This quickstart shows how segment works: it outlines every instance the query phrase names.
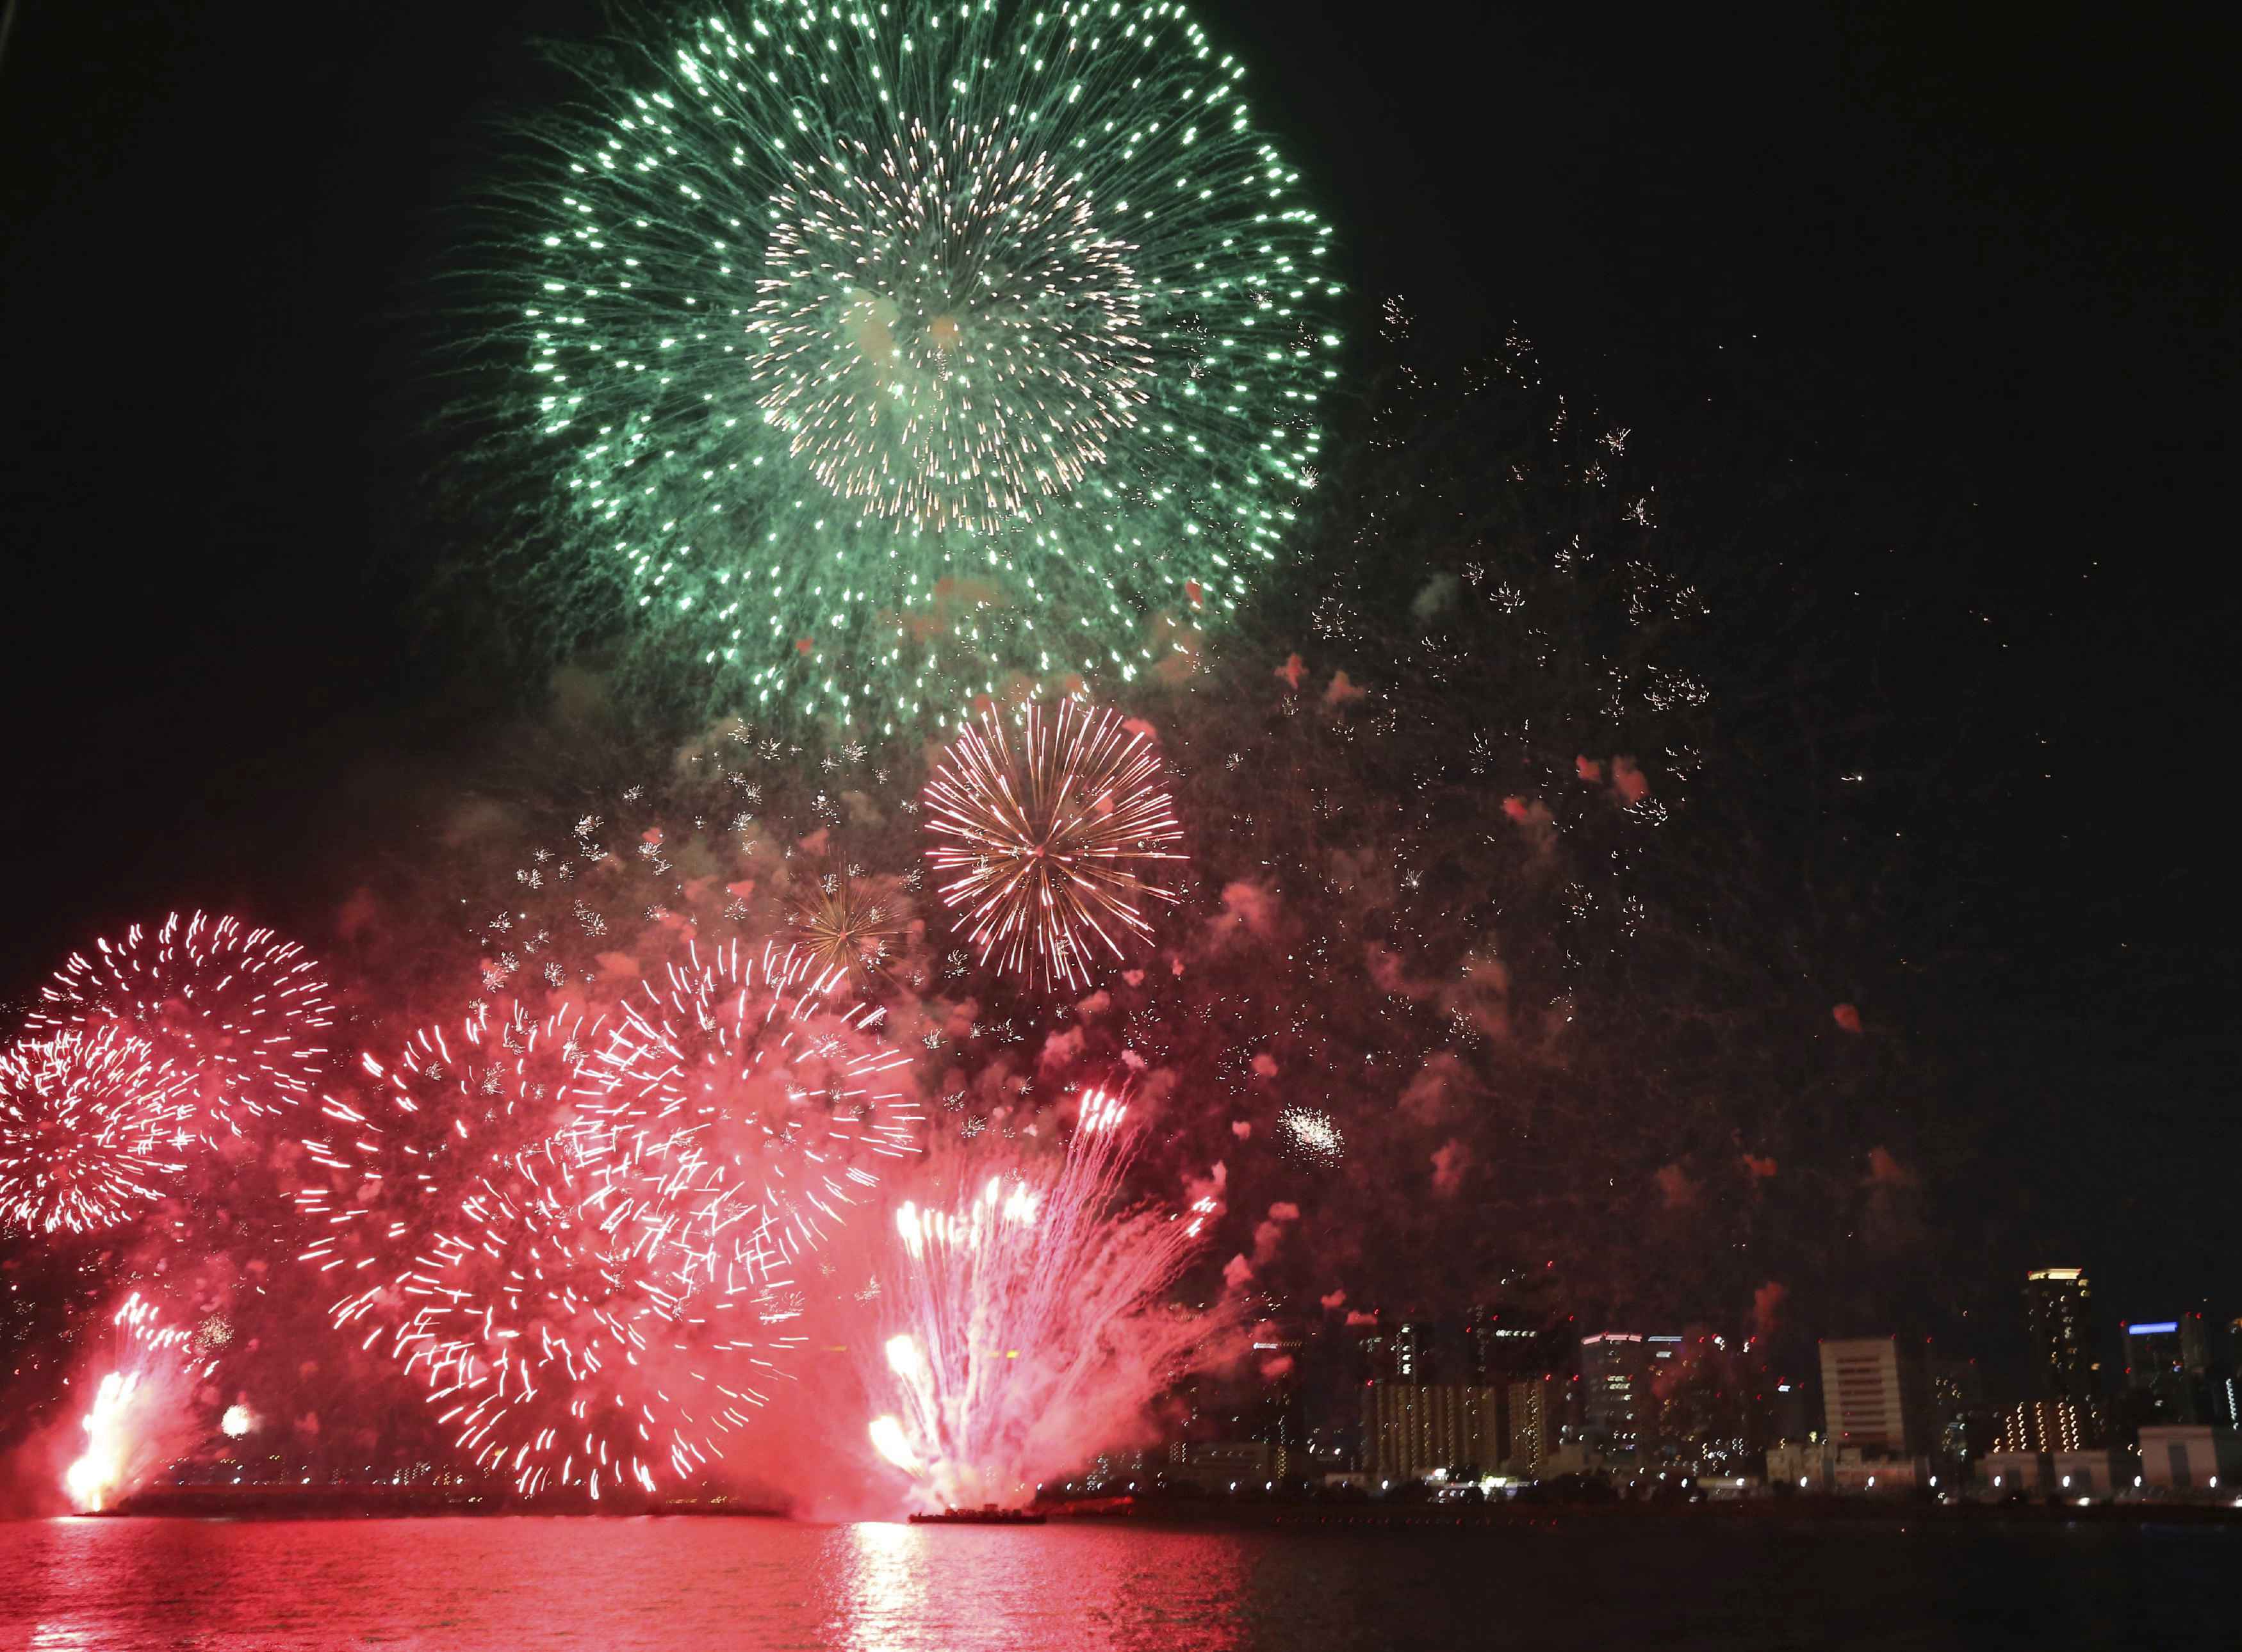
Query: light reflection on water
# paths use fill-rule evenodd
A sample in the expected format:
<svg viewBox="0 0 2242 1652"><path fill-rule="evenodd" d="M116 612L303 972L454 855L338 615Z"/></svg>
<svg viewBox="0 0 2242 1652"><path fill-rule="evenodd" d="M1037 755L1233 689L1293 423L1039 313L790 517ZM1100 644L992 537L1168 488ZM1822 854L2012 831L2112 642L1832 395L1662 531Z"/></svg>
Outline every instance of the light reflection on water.
<svg viewBox="0 0 2242 1652"><path fill-rule="evenodd" d="M1213 1652L1268 1647L1295 1652L1497 1647L1513 1652L1636 1645L1758 1652L1777 1649L2229 1648L2228 1584L2242 1558L2242 1529L1743 1521L1563 1520L1552 1526L1458 1529L1220 1531L1058 1523L1038 1528L827 1527L724 1519L571 1520L514 1518L279 1522L154 1520L0 1522L0 1651L422 1652L690 1652L827 1648L861 1652Z"/></svg>

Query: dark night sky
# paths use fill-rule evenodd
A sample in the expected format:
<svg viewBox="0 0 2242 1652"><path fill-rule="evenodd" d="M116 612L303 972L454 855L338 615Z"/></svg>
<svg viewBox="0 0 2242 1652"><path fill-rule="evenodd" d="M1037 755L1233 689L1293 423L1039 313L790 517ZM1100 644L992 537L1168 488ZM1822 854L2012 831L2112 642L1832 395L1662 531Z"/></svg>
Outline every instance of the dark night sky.
<svg viewBox="0 0 2242 1652"><path fill-rule="evenodd" d="M1974 1070L2003 1078L1943 1105L1990 1111L2001 1179L2041 1186L2033 1224L1965 1257L1998 1324L2029 1262L2082 1259L2100 1272L2111 1318L2203 1302L2225 1318L2242 1310L2225 1232L2238 1155L2227 750L2235 589L2229 459L2237 347L2234 262L2216 235L2238 194L2231 57L2214 47L2212 10L2049 6L1476 7L1455 14L1315 0L1208 0L1205 20L1252 62L1259 108L1324 185L1367 295L1401 292L1459 359L1517 325L1676 479L1759 462L1857 477L1896 526L1880 560L1847 534L1796 546L1764 579L1810 592L1826 628L1780 641L1826 655L1831 692L1859 699L1900 776L1878 818L1923 840L1924 926L1968 929L1992 963L1958 1014L1982 1031ZM308 930L351 882L350 859L401 826L393 796L440 782L509 688L455 628L435 642L413 616L437 546L404 530L393 502L422 457L400 433L431 404L411 353L440 238L433 212L474 177L493 118L544 85L523 35L584 33L594 8L564 3L23 3L0 78L0 539L8 554L5 837L16 873L0 990L21 991L88 933L178 903L225 902Z"/></svg>

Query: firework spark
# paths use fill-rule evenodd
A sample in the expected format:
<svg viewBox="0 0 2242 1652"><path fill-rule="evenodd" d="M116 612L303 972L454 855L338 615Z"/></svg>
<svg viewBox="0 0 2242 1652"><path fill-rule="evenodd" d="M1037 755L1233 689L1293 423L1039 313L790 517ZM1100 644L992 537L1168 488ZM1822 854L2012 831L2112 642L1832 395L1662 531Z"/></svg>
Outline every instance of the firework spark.
<svg viewBox="0 0 2242 1652"><path fill-rule="evenodd" d="M212 1373L215 1360L197 1359L189 1333L165 1324L153 1305L137 1293L128 1296L111 1321L115 1329L116 1367L102 1375L81 1426L87 1437L84 1452L64 1470L64 1486L72 1505L83 1512L102 1512L171 1462L187 1441L186 1407L193 1383Z"/></svg>
<svg viewBox="0 0 2242 1652"><path fill-rule="evenodd" d="M992 709L968 725L943 755L924 791L930 861L937 874L949 876L940 894L978 950L981 963L1023 977L1030 986L1086 987L1090 957L1098 949L1123 960L1124 941L1148 939L1151 930L1139 903L1146 898L1173 902L1176 895L1150 880L1163 862L1181 862L1181 831L1159 759L1150 740L1111 709L1091 711L1066 698L1051 715L1035 703L1008 717Z"/></svg>
<svg viewBox="0 0 2242 1652"><path fill-rule="evenodd" d="M830 15L792 0L734 0L615 57L581 57L581 95L539 133L527 174L500 187L516 249L496 262L529 370L503 414L539 463L557 466L573 532L556 581L579 588L587 556L628 590L650 647L694 661L713 688L754 691L759 707L894 733L1010 675L1134 677L1230 614L1279 549L1313 479L1319 398L1337 372L1329 230L1302 201L1298 174L1252 130L1238 84L1245 71L1168 0L1062 0L1050 6L905 4Z"/></svg>
<svg viewBox="0 0 2242 1652"><path fill-rule="evenodd" d="M756 1213L733 1199L683 1134L665 1138L583 1125L488 1168L426 1239L404 1228L392 1237L412 1255L396 1279L364 1289L333 1309L339 1329L374 1319L366 1346L384 1340L379 1316L401 1299L409 1313L386 1333L389 1352L424 1385L461 1452L480 1468L510 1476L521 1495L573 1492L595 1500L629 1487L648 1494L710 1468L722 1458L722 1437L748 1421L797 1338L772 1328L787 1316L775 1293L783 1283Z"/></svg>
<svg viewBox="0 0 2242 1652"><path fill-rule="evenodd" d="M683 1137L725 1188L765 1213L775 1244L789 1258L815 1245L877 1185L883 1165L916 1152L921 1113L909 1086L909 1058L880 1033L885 1011L866 1003L837 1009L845 972L822 969L803 951L767 944L759 953L731 943L704 955L696 948L628 1003L601 1055L602 1094L590 1109L609 1129Z"/></svg>
<svg viewBox="0 0 2242 1652"><path fill-rule="evenodd" d="M1286 1106L1279 1115L1278 1124L1280 1138L1290 1151L1313 1164L1327 1167L1337 1164L1346 1156L1346 1138L1330 1114L1301 1105Z"/></svg>
<svg viewBox="0 0 2242 1652"><path fill-rule="evenodd" d="M25 1024L33 1031L62 1031L117 1020L150 1042L158 1055L191 1073L204 1132L240 1132L240 1114L265 1115L310 1098L326 1064L325 1031L334 1019L334 1003L318 967L300 947L265 930L198 912L171 915L152 932L134 924L118 944L99 939L91 954L75 954L44 989Z"/></svg>
<svg viewBox="0 0 2242 1652"><path fill-rule="evenodd" d="M878 972L903 930L892 902L860 887L852 876L844 872L824 874L795 903L792 918L805 950L822 970L842 970L859 977Z"/></svg>
<svg viewBox="0 0 2242 1652"><path fill-rule="evenodd" d="M875 1451L910 1477L921 1501L937 1505L1025 1502L1035 1487L1141 1424L1144 1407L1158 1388L1216 1353L1232 1323L1224 1309L1186 1313L1161 1300L1198 1248L1194 1232L1164 1211L1122 1208L1121 1182L1141 1140L1123 1101L1093 1091L1057 1167L1001 1170L949 1206L901 1205L878 1296L886 1311L879 1365L864 1374L881 1411L868 1429Z"/></svg>
<svg viewBox="0 0 2242 1652"><path fill-rule="evenodd" d="M23 1040L0 1052L0 1223L44 1233L93 1232L120 1226L146 1205L165 1197L185 1166L180 1150L192 1140L186 1132L195 1108L185 1098L194 1076L158 1058L148 1041L111 1022L91 1031L74 1030Z"/></svg>

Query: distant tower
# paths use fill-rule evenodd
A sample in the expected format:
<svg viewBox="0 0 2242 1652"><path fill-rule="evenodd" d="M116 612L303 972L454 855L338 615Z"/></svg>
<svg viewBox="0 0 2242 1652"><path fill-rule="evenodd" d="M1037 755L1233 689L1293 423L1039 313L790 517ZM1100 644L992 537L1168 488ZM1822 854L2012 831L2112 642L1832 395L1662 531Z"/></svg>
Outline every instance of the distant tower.
<svg viewBox="0 0 2242 1652"><path fill-rule="evenodd" d="M2159 1422L2190 1425L2216 1420L2212 1414L2210 1374L2201 1313L2187 1313L2172 1320L2129 1323L2123 1327L2127 1391L2149 1398L2145 1414Z"/></svg>
<svg viewBox="0 0 2242 1652"><path fill-rule="evenodd" d="M2044 1397L2085 1402L2096 1399L2100 1390L2099 1365L2095 1354L2090 1283L2082 1268L2056 1266L2029 1273L2024 1292L2028 1328L2037 1380Z"/></svg>

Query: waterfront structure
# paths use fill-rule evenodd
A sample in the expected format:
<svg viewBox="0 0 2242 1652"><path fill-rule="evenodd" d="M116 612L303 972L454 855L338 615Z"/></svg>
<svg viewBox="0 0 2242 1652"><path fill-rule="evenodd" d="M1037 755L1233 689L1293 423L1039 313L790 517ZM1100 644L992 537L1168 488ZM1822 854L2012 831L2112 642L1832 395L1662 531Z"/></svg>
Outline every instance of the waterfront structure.
<svg viewBox="0 0 2242 1652"><path fill-rule="evenodd" d="M1834 1488L1837 1454L1834 1447L1822 1440L1787 1440L1769 1447L1766 1453L1767 1476L1769 1485L1809 1494L1826 1493Z"/></svg>
<svg viewBox="0 0 2242 1652"><path fill-rule="evenodd" d="M2024 1293L2028 1332L2031 1342L2038 1396L2086 1401L2100 1393L2099 1366L2093 1328L2091 1283L2082 1267L2048 1267L2028 1273Z"/></svg>
<svg viewBox="0 0 2242 1652"><path fill-rule="evenodd" d="M2242 1486L2242 1438L2228 1429L2205 1425L2150 1425L2139 1430L2140 1472L2145 1487L2165 1494L2211 1493Z"/></svg>
<svg viewBox="0 0 2242 1652"><path fill-rule="evenodd" d="M2131 1489L2138 1469L2131 1453L2111 1449L2052 1453L2048 1459L2055 1491L2066 1497L2107 1499L2121 1490Z"/></svg>
<svg viewBox="0 0 2242 1652"><path fill-rule="evenodd" d="M1581 1349L1585 1440L1589 1446L1616 1456L1639 1455L1660 1444L1660 1380L1671 1373L1682 1345L1682 1337L1608 1331L1582 1337Z"/></svg>
<svg viewBox="0 0 2242 1652"><path fill-rule="evenodd" d="M1886 1497L1908 1494L1930 1486L1933 1472L1927 1456L1895 1454L1871 1455L1849 1448L1839 1448L1835 1453L1832 1468L1832 1488L1841 1493Z"/></svg>
<svg viewBox="0 0 2242 1652"><path fill-rule="evenodd" d="M1162 1466L1162 1475L1168 1482L1195 1485L1212 1493L1250 1487L1258 1491L1283 1474L1273 1448L1262 1442L1247 1440L1175 1442L1169 1448L1168 1461Z"/></svg>
<svg viewBox="0 0 2242 1652"><path fill-rule="evenodd" d="M1420 1478L1435 1471L1493 1473L1501 1463L1500 1428L1501 1394L1496 1388L1481 1385L1373 1381L1363 1391L1363 1435L1369 1474L1379 1482Z"/></svg>
<svg viewBox="0 0 2242 1652"><path fill-rule="evenodd" d="M1929 1381L1922 1351L1893 1337L1823 1340L1820 1346L1825 1414L1825 1437L1841 1448L1852 1447L1866 1456L1904 1458L1923 1454L1931 1443Z"/></svg>
<svg viewBox="0 0 2242 1652"><path fill-rule="evenodd" d="M1998 1501L2016 1497L2034 1498L2043 1496L2056 1484L2051 1454L1997 1449L1978 1459L1973 1467L1978 1492Z"/></svg>
<svg viewBox="0 0 2242 1652"><path fill-rule="evenodd" d="M2128 1394L2143 1397L2143 1420L2185 1425L2210 1423L2209 1366L2201 1313L2188 1313L2169 1320L2125 1323L2122 1327L2125 1362L2125 1381Z"/></svg>

